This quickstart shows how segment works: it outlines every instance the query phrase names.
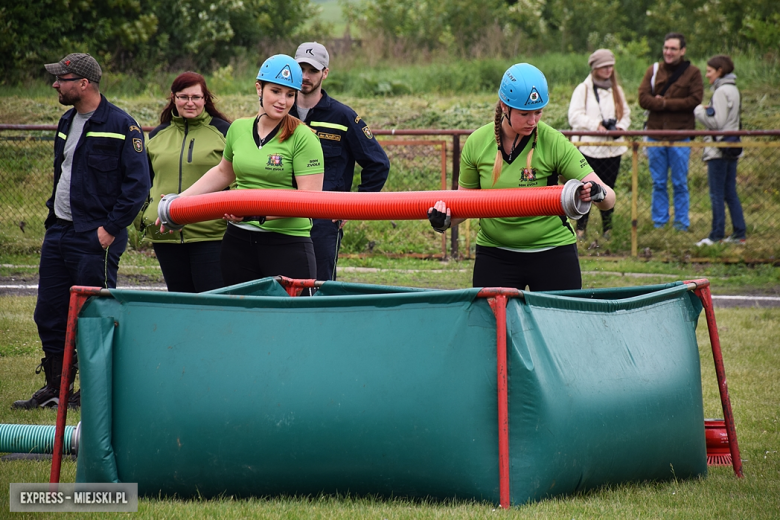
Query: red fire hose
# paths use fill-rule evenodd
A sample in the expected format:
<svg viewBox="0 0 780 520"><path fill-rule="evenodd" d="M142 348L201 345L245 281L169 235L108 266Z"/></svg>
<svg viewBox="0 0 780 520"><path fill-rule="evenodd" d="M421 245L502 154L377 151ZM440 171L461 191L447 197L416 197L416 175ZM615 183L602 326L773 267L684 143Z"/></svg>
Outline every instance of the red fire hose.
<svg viewBox="0 0 780 520"><path fill-rule="evenodd" d="M451 210L453 217L466 218L524 217L529 216L568 216L576 220L589 211L590 205L579 200L580 181L571 180L564 186L515 189L366 193L318 192L291 190L232 190L201 195L161 200L158 211L162 224L168 227L222 218L226 214L241 216L270 216L357 220L425 220L430 207L440 200L444 201Z"/></svg>

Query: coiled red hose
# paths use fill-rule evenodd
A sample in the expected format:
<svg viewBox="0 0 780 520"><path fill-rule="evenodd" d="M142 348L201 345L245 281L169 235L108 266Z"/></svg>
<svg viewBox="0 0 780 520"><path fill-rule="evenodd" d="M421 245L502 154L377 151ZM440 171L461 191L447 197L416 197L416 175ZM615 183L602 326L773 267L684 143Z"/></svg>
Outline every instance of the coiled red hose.
<svg viewBox="0 0 780 520"><path fill-rule="evenodd" d="M446 203L454 217L465 218L545 216L562 216L567 215L562 198L565 186L485 190L401 192L372 193L316 192L292 190L234 190L187 197L176 198L165 208L168 212L167 219L177 224L186 224L221 218L226 214L241 216L270 216L357 220L416 220L427 219L427 210L440 200Z"/></svg>

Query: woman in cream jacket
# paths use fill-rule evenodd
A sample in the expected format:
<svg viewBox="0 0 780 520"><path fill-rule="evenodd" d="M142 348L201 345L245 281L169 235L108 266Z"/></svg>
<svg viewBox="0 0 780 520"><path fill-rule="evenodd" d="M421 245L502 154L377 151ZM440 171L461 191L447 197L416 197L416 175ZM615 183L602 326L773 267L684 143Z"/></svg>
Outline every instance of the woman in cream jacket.
<svg viewBox="0 0 780 520"><path fill-rule="evenodd" d="M630 110L614 69L615 61L614 54L607 49L599 49L590 56L588 61L592 73L576 88L572 96L568 112L569 123L573 130L585 130L605 132L609 130L626 130L630 125ZM620 167L621 156L629 149L625 146L598 146L584 145L579 148L594 171L610 188L614 188ZM583 136L573 138L584 142L605 143L623 142L623 138L592 136ZM613 209L601 211L603 236L609 240ZM579 240L584 240L589 216L585 215L577 223L577 235Z"/></svg>

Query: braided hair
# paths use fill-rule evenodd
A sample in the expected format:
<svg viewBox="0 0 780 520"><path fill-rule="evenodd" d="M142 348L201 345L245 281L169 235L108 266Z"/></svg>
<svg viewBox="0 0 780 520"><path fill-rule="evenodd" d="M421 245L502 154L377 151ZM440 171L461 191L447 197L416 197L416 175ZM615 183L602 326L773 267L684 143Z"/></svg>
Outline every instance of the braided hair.
<svg viewBox="0 0 780 520"><path fill-rule="evenodd" d="M501 126L504 114L501 108L500 100L496 105L494 123L494 133L497 146L497 154L494 162L492 180L494 186L499 178L503 165L502 145L501 134Z"/></svg>

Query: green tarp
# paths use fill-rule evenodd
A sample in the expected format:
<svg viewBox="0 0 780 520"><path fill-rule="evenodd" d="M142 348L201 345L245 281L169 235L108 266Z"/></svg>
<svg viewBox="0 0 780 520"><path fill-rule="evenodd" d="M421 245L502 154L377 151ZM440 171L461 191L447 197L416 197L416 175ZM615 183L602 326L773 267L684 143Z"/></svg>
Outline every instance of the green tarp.
<svg viewBox="0 0 780 520"><path fill-rule="evenodd" d="M499 502L496 358L496 320L486 300L477 296L478 290L436 291L327 282L314 297L292 298L272 278L197 295L114 290L111 296L90 299L79 316L77 345L82 377L82 434L77 473L77 482L138 482L140 494L191 496L341 493L466 498ZM510 493L514 504L612 483L707 475L699 360L694 328L702 306L681 283L641 288L527 294L510 300L507 309L508 346Z"/></svg>

